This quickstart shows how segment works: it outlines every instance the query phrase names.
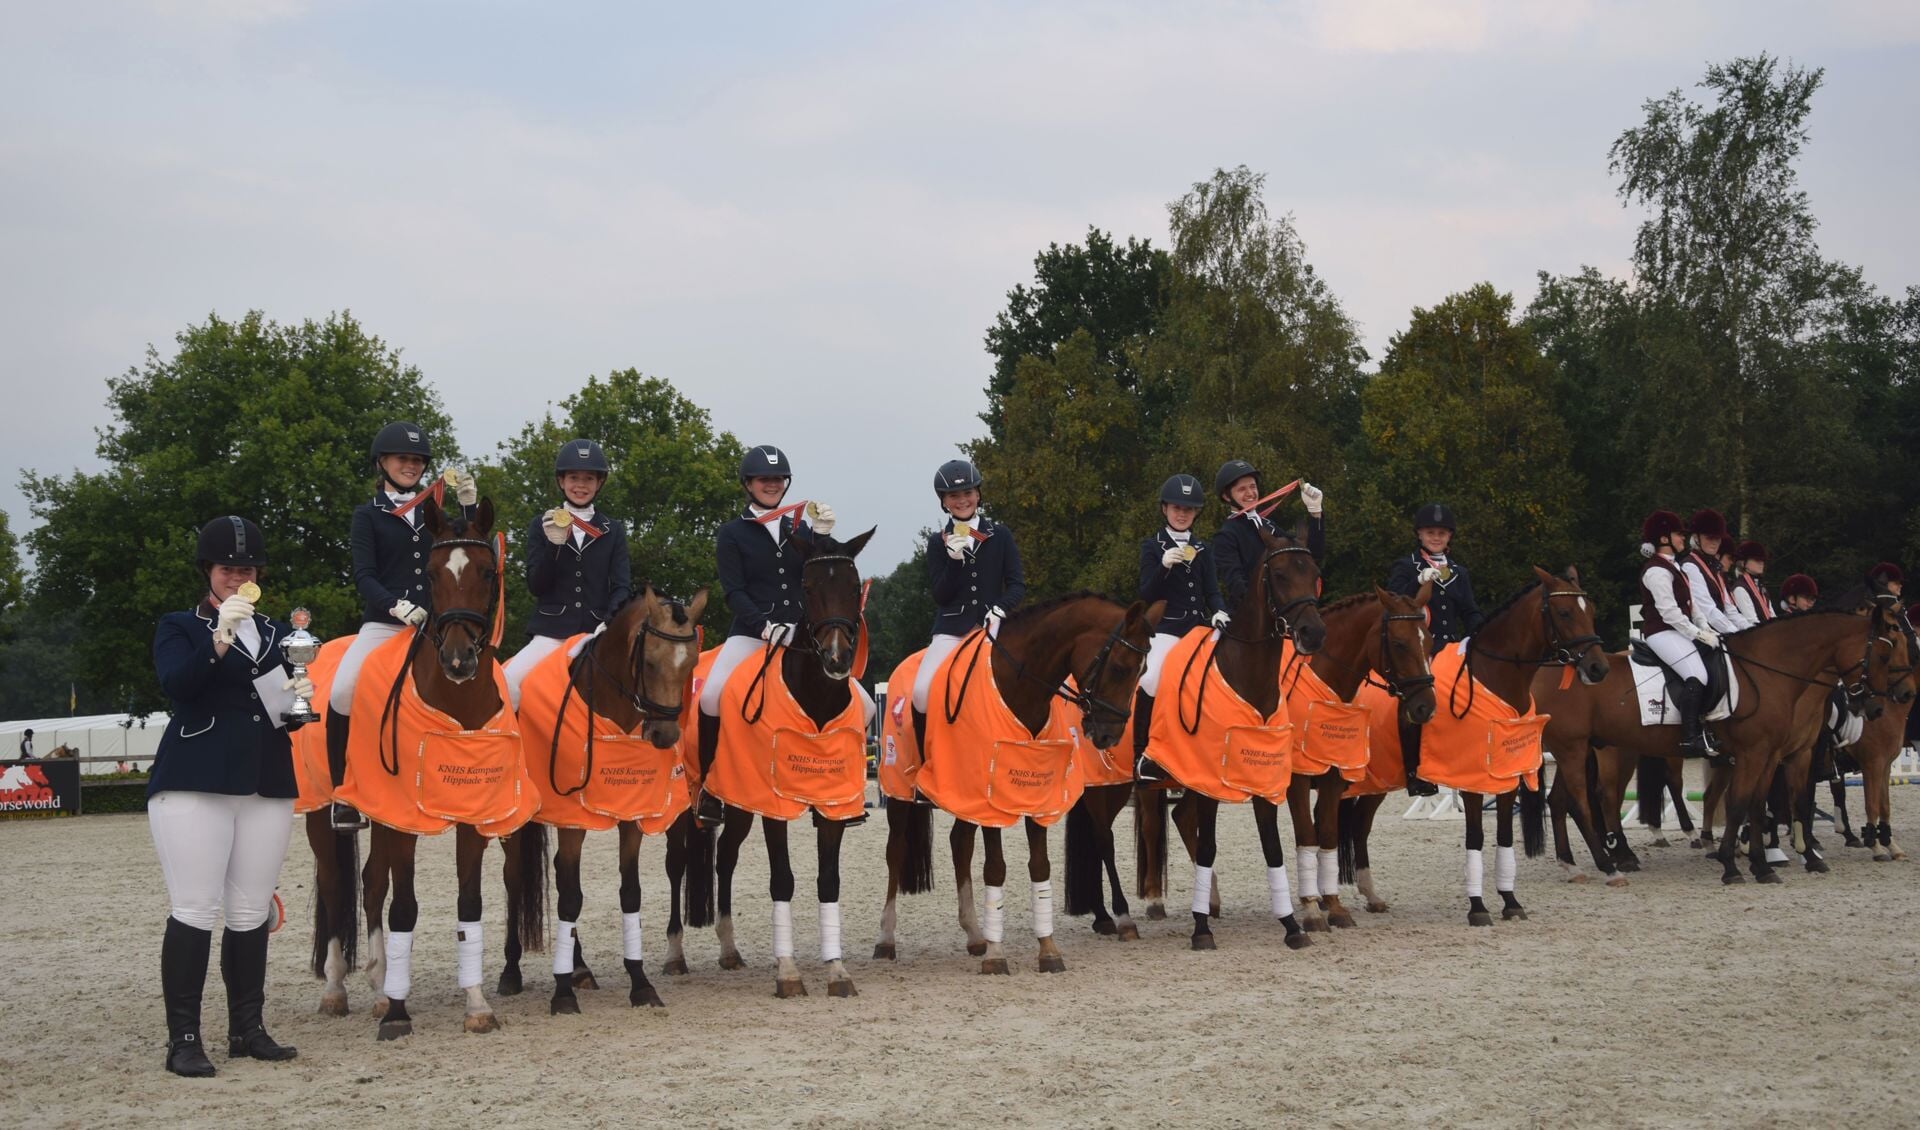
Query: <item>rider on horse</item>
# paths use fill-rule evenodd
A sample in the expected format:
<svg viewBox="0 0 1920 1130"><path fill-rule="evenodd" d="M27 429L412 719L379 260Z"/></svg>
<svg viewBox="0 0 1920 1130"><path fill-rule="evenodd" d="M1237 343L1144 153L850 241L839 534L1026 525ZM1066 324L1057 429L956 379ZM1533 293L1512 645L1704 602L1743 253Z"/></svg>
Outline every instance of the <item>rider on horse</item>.
<svg viewBox="0 0 1920 1130"><path fill-rule="evenodd" d="M1776 613L1762 580L1768 555L1764 546L1755 540L1741 542L1733 553L1737 571L1733 587L1734 603L1744 618L1752 625L1775 619Z"/></svg>
<svg viewBox="0 0 1920 1130"><path fill-rule="evenodd" d="M1724 636L1752 626L1734 605L1719 563L1720 548L1729 537L1725 519L1718 511L1708 508L1696 512L1688 522L1688 548L1678 560L1686 578L1695 609L1713 631Z"/></svg>
<svg viewBox="0 0 1920 1130"><path fill-rule="evenodd" d="M1660 509L1643 522L1643 553L1648 555L1640 573L1639 586L1643 610L1642 635L1647 645L1682 682L1674 702L1682 717L1682 748L1696 756L1712 756L1716 752L1703 722L1708 673L1696 644L1717 649L1721 638L1708 621L1694 587L1674 558L1686 548L1684 526L1676 513Z"/></svg>
<svg viewBox="0 0 1920 1130"><path fill-rule="evenodd" d="M524 547L526 582L536 601L528 642L503 668L515 709L519 708L521 683L536 665L574 635L601 632L631 595L631 573L627 536L623 524L596 511L595 501L607 480L610 466L599 444L581 437L563 445L556 456L554 474L563 496L562 507L534 516Z"/></svg>
<svg viewBox="0 0 1920 1130"><path fill-rule="evenodd" d="M1024 570L1012 530L979 512L981 476L974 464L962 458L943 463L934 476L934 490L948 519L928 539L925 552L932 593L937 610L931 640L922 658L912 690L911 706L916 715L925 715L931 682L942 661L975 629L985 625L990 636L997 634L999 622L1022 601L1025 595Z"/></svg>
<svg viewBox="0 0 1920 1130"><path fill-rule="evenodd" d="M371 455L380 477L375 495L353 511L351 531L352 576L363 603L362 620L358 633L338 664L330 685L326 735L329 769L335 788L342 784L348 747L349 720L357 677L367 655L408 626L418 626L428 619L430 601L425 559L434 537L423 528L418 507L424 474L433 452L425 429L412 422L394 422L380 429L371 445ZM476 478L458 466L446 470L445 481L468 516L478 499ZM335 802L330 813L334 829L348 831L367 826L365 819L347 803Z"/></svg>
<svg viewBox="0 0 1920 1130"><path fill-rule="evenodd" d="M1252 507L1262 498L1259 473L1248 461L1236 459L1224 463L1215 476L1215 495L1226 505L1228 516L1210 542L1215 555L1214 567L1226 608L1234 606L1243 596L1266 551L1260 534L1281 535L1274 525ZM1324 557L1323 491L1303 480L1300 485L1300 494L1308 515L1307 546L1316 563Z"/></svg>
<svg viewBox="0 0 1920 1130"><path fill-rule="evenodd" d="M1430 635L1429 656L1473 634L1485 619L1474 596L1470 575L1464 564L1448 554L1456 528L1451 509L1438 501L1420 508L1413 518L1417 544L1414 551L1394 561L1388 573L1385 589L1400 595L1415 596L1423 584L1433 585L1428 606ZM1399 732L1408 796L1435 796L1438 787L1418 777L1422 727L1400 720Z"/></svg>
<svg viewBox="0 0 1920 1130"><path fill-rule="evenodd" d="M1881 562L1874 566L1867 576L1868 587L1877 592L1884 592L1896 597L1902 594L1904 578L1898 566L1889 562Z"/></svg>
<svg viewBox="0 0 1920 1130"><path fill-rule="evenodd" d="M810 542L815 535L828 536L836 524L833 507L816 501L805 516L781 505L791 483L791 464L779 448L765 444L746 451L738 473L749 501L738 516L719 528L716 544L719 578L733 616L728 635L714 659L699 698L699 762L703 777L711 769L720 738L720 696L733 669L749 656L792 641L805 610L800 587L804 558L795 540ZM724 807L719 798L703 791L695 814L702 824L719 824L724 818Z"/></svg>
<svg viewBox="0 0 1920 1130"><path fill-rule="evenodd" d="M1796 573L1787 578L1781 587L1779 611L1781 615L1790 615L1811 610L1819 599L1819 588L1813 577L1803 573Z"/></svg>
<svg viewBox="0 0 1920 1130"><path fill-rule="evenodd" d="M1214 567L1214 555L1193 532L1193 525L1205 501L1204 488L1196 477L1182 473L1168 478L1158 493L1164 528L1141 543L1138 597L1146 602L1165 600L1165 612L1153 629L1150 651L1137 689L1132 723L1136 777L1150 782L1167 779L1163 770L1146 756L1154 698L1167 652L1193 627L1204 624L1223 629L1230 621Z"/></svg>

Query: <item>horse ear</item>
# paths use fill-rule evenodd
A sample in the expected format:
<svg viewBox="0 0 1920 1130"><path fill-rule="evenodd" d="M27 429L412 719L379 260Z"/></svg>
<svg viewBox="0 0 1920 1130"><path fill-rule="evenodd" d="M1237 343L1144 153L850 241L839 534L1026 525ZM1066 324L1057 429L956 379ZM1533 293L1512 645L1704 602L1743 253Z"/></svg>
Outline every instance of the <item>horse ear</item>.
<svg viewBox="0 0 1920 1130"><path fill-rule="evenodd" d="M419 506L421 526L436 538L442 537L445 532L445 523L444 516L437 502L430 496L421 500Z"/></svg>
<svg viewBox="0 0 1920 1130"><path fill-rule="evenodd" d="M1566 579L1577 586L1581 583L1577 565L1570 563L1567 568L1565 574Z"/></svg>
<svg viewBox="0 0 1920 1130"><path fill-rule="evenodd" d="M1267 532L1265 528L1257 525L1255 527L1264 545L1270 549L1277 548L1282 544L1277 537Z"/></svg>
<svg viewBox="0 0 1920 1130"><path fill-rule="evenodd" d="M857 536L850 541L842 543L843 550L848 557L857 557L875 533L878 525Z"/></svg>
<svg viewBox="0 0 1920 1130"><path fill-rule="evenodd" d="M1307 517L1301 517L1296 522L1293 534L1294 540L1298 543L1304 545L1308 543L1309 523Z"/></svg>
<svg viewBox="0 0 1920 1130"><path fill-rule="evenodd" d="M495 516L493 504L490 498L483 498L479 503L475 513L474 523L482 537L489 535L492 530Z"/></svg>
<svg viewBox="0 0 1920 1130"><path fill-rule="evenodd" d="M709 589L703 586L694 593L692 597L687 603L687 613L691 620L698 621L703 613L709 596Z"/></svg>
<svg viewBox="0 0 1920 1130"><path fill-rule="evenodd" d="M1540 584L1552 587L1557 579L1554 575L1542 569L1536 565L1531 568L1536 579Z"/></svg>
<svg viewBox="0 0 1920 1130"><path fill-rule="evenodd" d="M1128 626L1142 622L1149 625L1158 623L1164 613L1166 601L1162 600L1149 604L1136 600L1127 610L1126 622Z"/></svg>

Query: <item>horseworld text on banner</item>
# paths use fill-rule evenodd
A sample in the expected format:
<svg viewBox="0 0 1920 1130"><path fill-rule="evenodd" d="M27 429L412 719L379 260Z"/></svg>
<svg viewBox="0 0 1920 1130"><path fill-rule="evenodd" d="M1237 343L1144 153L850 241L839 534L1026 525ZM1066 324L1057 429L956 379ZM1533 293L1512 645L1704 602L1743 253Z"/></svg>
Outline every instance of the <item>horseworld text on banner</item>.
<svg viewBox="0 0 1920 1130"><path fill-rule="evenodd" d="M80 813L80 780L79 763L73 759L0 761L0 813L61 811L71 814Z"/></svg>

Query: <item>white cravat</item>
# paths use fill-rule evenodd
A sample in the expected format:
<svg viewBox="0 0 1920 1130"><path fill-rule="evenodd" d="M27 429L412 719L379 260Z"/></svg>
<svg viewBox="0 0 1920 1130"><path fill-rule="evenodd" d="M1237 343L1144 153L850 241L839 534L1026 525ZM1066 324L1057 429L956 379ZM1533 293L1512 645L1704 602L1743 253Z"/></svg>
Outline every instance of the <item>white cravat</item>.
<svg viewBox="0 0 1920 1130"><path fill-rule="evenodd" d="M418 491L400 493L389 490L384 493L397 509L414 500L418 495ZM400 516L411 525L417 528L418 520L418 513L417 508Z"/></svg>
<svg viewBox="0 0 1920 1130"><path fill-rule="evenodd" d="M258 658L261 652L261 637L257 623L251 618L238 623L235 627L236 638L250 657Z"/></svg>
<svg viewBox="0 0 1920 1130"><path fill-rule="evenodd" d="M595 515L595 507L591 504L584 507L576 507L570 503L563 503L564 509L573 517L582 522L590 523ZM586 536L585 531L576 523L572 528L571 532L573 540L576 546L583 544Z"/></svg>
<svg viewBox="0 0 1920 1130"><path fill-rule="evenodd" d="M760 523L777 545L781 542L779 527L780 523L778 519ZM749 511L756 518L762 517L771 512L771 508L764 508L750 504Z"/></svg>

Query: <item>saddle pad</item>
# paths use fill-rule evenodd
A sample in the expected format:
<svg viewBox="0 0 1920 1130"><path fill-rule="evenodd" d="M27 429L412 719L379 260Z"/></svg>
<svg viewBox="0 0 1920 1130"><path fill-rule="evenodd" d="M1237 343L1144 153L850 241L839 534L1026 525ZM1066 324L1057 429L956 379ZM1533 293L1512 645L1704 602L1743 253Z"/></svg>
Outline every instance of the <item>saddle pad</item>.
<svg viewBox="0 0 1920 1130"><path fill-rule="evenodd" d="M720 697L720 740L705 788L727 804L770 819L790 821L812 809L826 820L848 821L864 814L865 701L848 689L848 701L839 714L818 728L794 697L781 673L787 649L777 647L768 661L752 656L734 668ZM850 773L858 788L842 788ZM830 792L835 799L802 799L801 794L825 798Z"/></svg>
<svg viewBox="0 0 1920 1130"><path fill-rule="evenodd" d="M1242 803L1254 796L1282 804L1291 775L1292 734L1273 736L1292 729L1284 697L1279 696L1272 717L1264 717L1229 685L1210 658L1218 636L1207 628L1192 628L1167 654L1150 727L1147 755L1183 786L1225 803Z"/></svg>
<svg viewBox="0 0 1920 1130"><path fill-rule="evenodd" d="M1635 685L1641 723L1645 726L1680 725L1681 719L1678 709L1671 701L1666 681L1666 668L1635 662L1630 648L1629 663ZM1705 721L1719 721L1730 717L1737 708L1739 700L1739 683L1734 671L1731 658L1721 652L1720 657L1726 668L1727 692L1722 701L1706 713Z"/></svg>
<svg viewBox="0 0 1920 1130"><path fill-rule="evenodd" d="M890 675L887 684L887 697L881 735L881 748L876 769L877 784L882 795L898 800L911 801L914 795L914 784L922 764L920 746L914 726L911 700L913 685L925 653L923 649L904 658Z"/></svg>
<svg viewBox="0 0 1920 1130"><path fill-rule="evenodd" d="M955 818L986 827L1005 828L1027 817L1044 827L1053 824L1080 797L1085 784L1074 755L1081 736L1070 716L1073 708L1057 697L1051 700L1048 720L1039 733L1032 733L1009 708L997 686L985 634L977 630L952 651L933 676L929 690L924 757L914 784L926 798Z"/></svg>
<svg viewBox="0 0 1920 1130"><path fill-rule="evenodd" d="M326 752L326 724L328 695L333 675L354 637L350 635L332 639L323 644L317 657L307 667L307 673L315 688L312 702L317 717L292 734L293 760L298 791L294 810L297 815L315 811L330 804L333 798L333 790Z"/></svg>

